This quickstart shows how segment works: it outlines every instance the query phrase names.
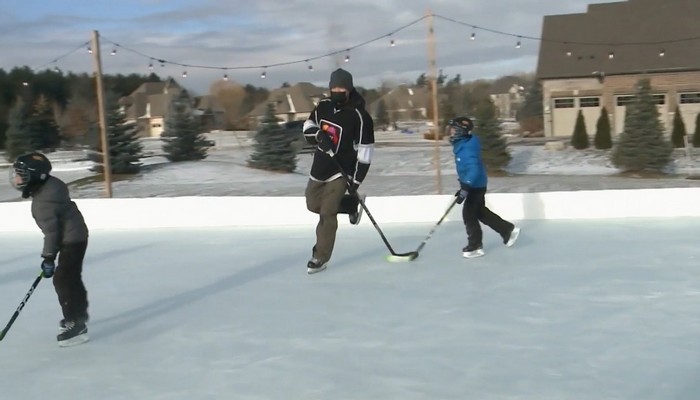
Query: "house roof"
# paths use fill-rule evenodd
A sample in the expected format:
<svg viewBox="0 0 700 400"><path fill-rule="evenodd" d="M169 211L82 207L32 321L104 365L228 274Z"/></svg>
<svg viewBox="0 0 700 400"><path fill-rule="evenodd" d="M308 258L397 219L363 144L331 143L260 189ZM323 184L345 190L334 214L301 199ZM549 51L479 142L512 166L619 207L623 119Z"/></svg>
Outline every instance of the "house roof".
<svg viewBox="0 0 700 400"><path fill-rule="evenodd" d="M387 110L405 110L417 108L427 108L430 103L430 91L425 87L414 87L407 85L399 85L383 96L369 104L368 111L374 114L380 101L384 101Z"/></svg>
<svg viewBox="0 0 700 400"><path fill-rule="evenodd" d="M595 4L589 5L587 13L544 16L537 72L538 79L590 77L596 72L602 72L607 75L700 70L700 39L669 43L674 40L698 37L697 18L700 13L700 0L630 0L621 2ZM633 45L605 45L605 43L646 43ZM613 59L608 58L610 53L614 55ZM663 50L664 56L659 56Z"/></svg>
<svg viewBox="0 0 700 400"><path fill-rule="evenodd" d="M269 94L267 100L257 105L249 114L249 116L264 116L267 112L267 105L271 102L275 104L277 114L298 113L310 113L315 107L314 99L319 99L325 96L324 89L317 87L310 83L306 82L301 82L292 86L275 89Z"/></svg>
<svg viewBox="0 0 700 400"><path fill-rule="evenodd" d="M128 96L124 98L120 99L120 104L126 106L126 115L128 119L136 119L145 116L147 111L150 111L150 117L164 117L167 112L169 104L173 97L180 93L182 87L175 81L171 78L162 82L148 82L144 83Z"/></svg>

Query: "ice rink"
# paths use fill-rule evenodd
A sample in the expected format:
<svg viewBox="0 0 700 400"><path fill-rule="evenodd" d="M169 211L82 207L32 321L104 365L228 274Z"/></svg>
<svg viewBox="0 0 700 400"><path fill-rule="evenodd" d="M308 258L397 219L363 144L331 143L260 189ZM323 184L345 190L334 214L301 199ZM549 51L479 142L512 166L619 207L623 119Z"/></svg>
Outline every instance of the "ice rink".
<svg viewBox="0 0 700 400"><path fill-rule="evenodd" d="M51 282L43 280L5 339L0 344L0 398L13 400L138 399L160 400L229 399L508 399L512 400L579 399L697 399L700 392L700 277L699 218L556 221L523 221L521 238L512 249L504 246L494 232L485 231L485 258L466 260L460 256L467 239L460 222L445 222L415 261L398 265L384 261L387 251L372 225L340 226L334 258L326 271L309 277L304 269L313 243L314 227L93 231L83 274L89 293L91 317L89 344L59 349L55 339L60 313ZM41 234L37 233L0 233L0 323L4 326L40 269ZM383 228L397 251L413 251L433 225L427 224L389 224Z"/></svg>

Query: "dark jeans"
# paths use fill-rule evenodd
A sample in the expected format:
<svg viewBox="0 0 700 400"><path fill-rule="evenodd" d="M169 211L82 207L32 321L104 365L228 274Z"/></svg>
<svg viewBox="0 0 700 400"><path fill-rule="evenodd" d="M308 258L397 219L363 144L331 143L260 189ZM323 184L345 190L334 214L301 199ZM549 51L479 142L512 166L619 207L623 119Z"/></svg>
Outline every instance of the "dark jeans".
<svg viewBox="0 0 700 400"><path fill-rule="evenodd" d="M336 237L336 233L338 225L337 218L337 213L348 213L350 205L345 195L347 187L345 179L341 178L328 182L320 182L309 180L305 192L306 203L308 210L319 215L319 221L316 228L316 243L314 247L313 256L322 262L326 262L330 260L333 250Z"/></svg>
<svg viewBox="0 0 700 400"><path fill-rule="evenodd" d="M515 226L511 223L504 220L486 207L485 200L486 188L473 188L467 191L469 192L463 204L463 220L466 228L468 239L468 246L473 247L481 246L483 234L480 224L480 222L488 226L495 231L506 241Z"/></svg>
<svg viewBox="0 0 700 400"><path fill-rule="evenodd" d="M87 292L82 280L82 274L83 262L87 247L87 241L78 243L63 244L60 249L58 259L58 264L53 278L53 282L63 314L64 318L71 321L82 320L87 320L88 316L88 307Z"/></svg>

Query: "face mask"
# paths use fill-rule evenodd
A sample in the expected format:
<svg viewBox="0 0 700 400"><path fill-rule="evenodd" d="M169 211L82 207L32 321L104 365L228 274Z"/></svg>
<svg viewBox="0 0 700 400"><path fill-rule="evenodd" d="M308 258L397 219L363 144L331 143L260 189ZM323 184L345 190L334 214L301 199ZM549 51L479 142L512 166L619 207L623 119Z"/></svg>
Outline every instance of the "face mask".
<svg viewBox="0 0 700 400"><path fill-rule="evenodd" d="M347 99L347 96L345 92L331 92L330 98L332 102L336 105L339 105L345 103Z"/></svg>

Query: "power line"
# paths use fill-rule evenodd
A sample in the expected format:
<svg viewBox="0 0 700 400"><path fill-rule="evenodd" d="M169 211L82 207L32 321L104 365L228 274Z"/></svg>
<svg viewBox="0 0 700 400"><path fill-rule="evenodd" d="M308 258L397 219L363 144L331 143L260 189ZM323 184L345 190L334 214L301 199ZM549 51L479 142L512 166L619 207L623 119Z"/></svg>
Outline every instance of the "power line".
<svg viewBox="0 0 700 400"><path fill-rule="evenodd" d="M548 42L575 45L604 46L616 47L617 46L632 46L655 45L686 42L689 41L700 40L700 36L696 36L683 38L652 41L628 42L595 42L573 41L569 41L553 39L517 34L480 26L457 20L452 18L434 14L433 17L457 24L470 27L475 30L479 30L505 36L508 36L521 39L526 39L543 42Z"/></svg>
<svg viewBox="0 0 700 400"><path fill-rule="evenodd" d="M189 68L228 70L259 69L269 68L297 64L304 63L349 52L377 41L388 38L395 34L412 26L424 20L428 16L423 16L396 29L390 32L373 38L341 50L337 50L332 52L307 58L284 62L274 63L263 65L237 66L217 66L183 63L169 60L149 55L111 40L100 34L101 39L117 47L138 55L158 62L162 64L169 64Z"/></svg>
<svg viewBox="0 0 700 400"><path fill-rule="evenodd" d="M33 70L37 70L51 64L56 64L61 60L71 55L79 50L84 49L89 45L89 42L83 42L78 46L67 52L45 63L32 68Z"/></svg>

